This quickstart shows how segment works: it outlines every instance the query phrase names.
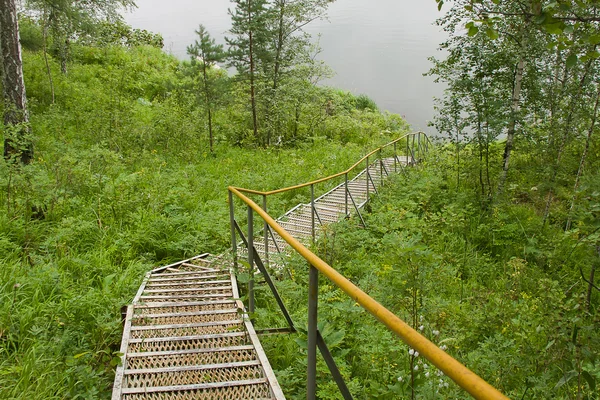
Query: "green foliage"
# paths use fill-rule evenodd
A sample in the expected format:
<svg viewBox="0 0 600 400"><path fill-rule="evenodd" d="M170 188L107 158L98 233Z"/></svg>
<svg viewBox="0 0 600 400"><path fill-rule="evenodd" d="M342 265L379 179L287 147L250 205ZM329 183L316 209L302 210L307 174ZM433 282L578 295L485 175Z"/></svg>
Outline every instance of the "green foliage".
<svg viewBox="0 0 600 400"><path fill-rule="evenodd" d="M356 97L356 108L359 110L363 110L378 111L378 108L375 102L370 98L367 95L361 94Z"/></svg>
<svg viewBox="0 0 600 400"><path fill-rule="evenodd" d="M435 160L394 179L373 201L370 212L364 214L367 228L360 227L356 218L341 222L326 231L316 247L317 253L338 271L420 332L511 398L550 398L567 399L579 392L583 398L597 398L595 388L598 382L598 313L600 296L594 294L591 308L586 311L586 286L582 285L577 265L598 263L598 255L578 245L576 237L557 228L541 230L542 219L531 202L496 204L491 212L481 211L476 194L456 187L453 172L448 173L453 161L440 152ZM320 279L319 321L327 321L322 330L337 333L332 352L355 397L359 399L382 398L463 398L466 394L425 359L416 354L328 281ZM296 377L305 376L306 358L303 334L297 334L294 347L287 338L264 338L267 351L288 398L303 398L305 381ZM279 288L298 325L305 326L307 273L304 260L293 260L289 267L290 279L279 283ZM330 382L329 372L321 365L318 369L319 398L335 398L340 395ZM271 311L259 314L258 325L277 326L277 312L265 290L259 306Z"/></svg>
<svg viewBox="0 0 600 400"><path fill-rule="evenodd" d="M159 37L138 32L119 24L101 24L103 34L72 42L69 75L60 74L61 61L48 56L48 66L53 78L55 100L46 73L46 60L39 44L41 27L35 20L24 20L27 49L24 54L24 68L36 157L30 165L20 166L0 161L0 373L0 398L30 399L103 398L109 395L121 340L120 307L130 302L145 272L155 265L209 251L217 254L229 248L228 206L226 202L227 185L272 189L313 179L345 169L370 148L390 138L373 128L355 134L354 141L332 141L322 138L331 134L323 104L327 90L298 82L298 92L311 93L300 106L296 130L292 124L281 133L286 145L259 150L252 149L255 142L247 139L247 110L242 105L246 95L238 82L212 67L206 75L221 93L213 100L215 133L214 154L209 153L205 96L199 96L199 64L183 63L159 50ZM298 196L282 196L268 204L273 213L282 213L300 200ZM406 125L400 117L376 113L376 117L401 131ZM9 138L11 131L3 127L3 134ZM338 341L333 331L327 340Z"/></svg>
<svg viewBox="0 0 600 400"><path fill-rule="evenodd" d="M34 51L38 51L42 49L44 45L44 40L42 31L40 27L33 19L26 17L21 17L19 20L19 26L20 42L23 48L27 50Z"/></svg>
<svg viewBox="0 0 600 400"><path fill-rule="evenodd" d="M94 34L85 37L84 42L91 44L96 44L100 46L121 45L131 47L146 45L162 49L164 45L164 40L160 34L155 34L146 30L132 28L119 19L112 21L104 21L98 24L97 30Z"/></svg>

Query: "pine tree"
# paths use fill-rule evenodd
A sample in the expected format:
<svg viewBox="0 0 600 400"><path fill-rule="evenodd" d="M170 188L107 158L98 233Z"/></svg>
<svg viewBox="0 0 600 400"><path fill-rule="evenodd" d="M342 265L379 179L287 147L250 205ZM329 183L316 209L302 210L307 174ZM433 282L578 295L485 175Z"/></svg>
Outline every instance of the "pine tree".
<svg viewBox="0 0 600 400"><path fill-rule="evenodd" d="M236 5L233 10L229 10L232 20L231 37L226 37L226 41L229 46L229 65L235 68L240 77L248 81L254 138L265 147L267 144L265 138L260 137L259 132L257 109L257 97L256 88L259 75L259 65L268 58L267 43L269 36L267 25L269 11L266 0L231 0Z"/></svg>
<svg viewBox="0 0 600 400"><path fill-rule="evenodd" d="M215 104L215 100L216 94L214 90L214 81L209 72L213 66L220 62L223 62L225 58L225 53L222 45L217 45L214 39L212 38L203 25L200 25L197 31L195 31L199 38L195 43L187 48L187 52L192 58L192 63L199 62L202 73L202 89L205 97L209 130L209 140L211 154L213 151L213 144L214 140L212 120L212 115Z"/></svg>

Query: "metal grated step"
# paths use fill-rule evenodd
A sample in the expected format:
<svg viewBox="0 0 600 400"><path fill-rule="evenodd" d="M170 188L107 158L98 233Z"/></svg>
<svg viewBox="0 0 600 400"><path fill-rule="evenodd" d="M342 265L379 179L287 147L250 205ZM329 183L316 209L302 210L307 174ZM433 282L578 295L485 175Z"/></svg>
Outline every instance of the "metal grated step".
<svg viewBox="0 0 600 400"><path fill-rule="evenodd" d="M128 307L121 349L123 365L117 368L112 399L183 399L285 399L240 300L235 278L229 271L229 261L204 257L156 269L147 274L132 304Z"/></svg>

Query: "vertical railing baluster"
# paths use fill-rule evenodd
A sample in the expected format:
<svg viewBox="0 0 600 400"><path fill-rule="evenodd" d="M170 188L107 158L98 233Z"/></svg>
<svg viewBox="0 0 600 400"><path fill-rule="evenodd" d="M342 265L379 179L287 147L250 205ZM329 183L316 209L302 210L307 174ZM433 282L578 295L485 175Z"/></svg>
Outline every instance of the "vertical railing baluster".
<svg viewBox="0 0 600 400"><path fill-rule="evenodd" d="M248 233L247 231L248 251L249 277L248 286L249 310L250 314L253 314L255 310L254 287L254 252L253 229L254 231L253 222L253 212L252 208L248 204Z"/></svg>
<svg viewBox="0 0 600 400"><path fill-rule="evenodd" d="M307 352L307 400L312 400L316 399L316 379L317 345L317 328L318 320L317 316L318 310L318 271L314 266L310 265L309 274L308 312L308 322L307 343L308 347Z"/></svg>
<svg viewBox="0 0 600 400"><path fill-rule="evenodd" d="M379 149L380 171L380 183L379 181L380 186L382 185L383 181L383 163L382 152L382 148Z"/></svg>
<svg viewBox="0 0 600 400"><path fill-rule="evenodd" d="M348 205L348 174L346 171L345 176L345 213L348 217L349 214Z"/></svg>
<svg viewBox="0 0 600 400"><path fill-rule="evenodd" d="M411 148L411 155L413 163L417 162L417 160L415 160L415 135L413 134L412 136L413 140Z"/></svg>
<svg viewBox="0 0 600 400"><path fill-rule="evenodd" d="M394 142L394 172L397 173L397 142Z"/></svg>
<svg viewBox="0 0 600 400"><path fill-rule="evenodd" d="M264 243L265 247L264 264L267 268L269 264L269 246L268 231L269 227L268 223L264 220ZM267 210L267 195L263 193L263 209L266 214Z"/></svg>
<svg viewBox="0 0 600 400"><path fill-rule="evenodd" d="M315 241L315 214L314 193L314 186L312 183L310 187L311 193L311 230L313 245Z"/></svg>
<svg viewBox="0 0 600 400"><path fill-rule="evenodd" d="M232 246L233 263L234 269L237 273L237 242L235 226L235 221L233 197L233 193L229 190L228 194L230 214L231 236Z"/></svg>
<svg viewBox="0 0 600 400"><path fill-rule="evenodd" d="M406 163L408 166L409 162L409 143L410 139L407 135L406 140Z"/></svg>
<svg viewBox="0 0 600 400"><path fill-rule="evenodd" d="M369 180L370 176L369 169L369 158L367 155L366 160L366 199L367 203L369 199Z"/></svg>

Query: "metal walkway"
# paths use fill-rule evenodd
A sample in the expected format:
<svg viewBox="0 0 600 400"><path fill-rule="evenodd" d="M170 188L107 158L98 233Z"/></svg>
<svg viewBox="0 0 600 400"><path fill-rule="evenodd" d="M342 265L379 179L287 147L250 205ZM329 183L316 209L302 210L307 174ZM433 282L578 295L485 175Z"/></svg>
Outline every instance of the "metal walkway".
<svg viewBox="0 0 600 400"><path fill-rule="evenodd" d="M223 258L205 254L191 259L150 271L146 276L133 302L127 309L121 346L122 364L116 371L112 399L135 400L149 399L166 400L209 399L285 399L239 296L237 283L230 267L231 263Z"/></svg>
<svg viewBox="0 0 600 400"><path fill-rule="evenodd" d="M122 365L117 368L113 390L112 400L140 400L144 399L176 400L201 399L285 399L240 297L231 261L227 257L205 254L197 257L150 271L146 276L132 304L127 307L121 349ZM320 227L354 213L360 214L360 210L389 174L399 171L410 162L407 156L397 156L375 161L352 179L337 186L314 200L314 214L312 204L299 204L278 219L281 225L298 240L306 242L317 234ZM291 248L280 236L268 229L268 238L262 242L257 237L253 244L259 256L268 260L269 254L285 256Z"/></svg>
<svg viewBox="0 0 600 400"><path fill-rule="evenodd" d="M360 210L368 201L370 196L377 193L385 178L391 174L401 172L412 160L406 156L395 156L376 160L368 166L368 174L366 167L347 183L343 182L324 194L314 199L314 212L312 202L300 204L290 210L275 221L295 238L306 244L311 239L319 235L320 228L353 214L357 215L364 224ZM255 238L253 245L261 259L274 266L284 264L284 257L289 255L291 248L278 234L266 226L260 238ZM240 255L247 256L246 246L243 242L240 248Z"/></svg>

